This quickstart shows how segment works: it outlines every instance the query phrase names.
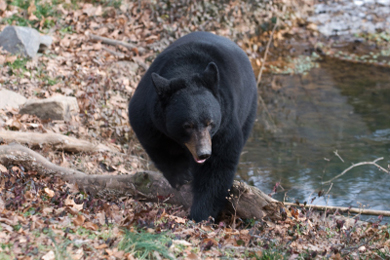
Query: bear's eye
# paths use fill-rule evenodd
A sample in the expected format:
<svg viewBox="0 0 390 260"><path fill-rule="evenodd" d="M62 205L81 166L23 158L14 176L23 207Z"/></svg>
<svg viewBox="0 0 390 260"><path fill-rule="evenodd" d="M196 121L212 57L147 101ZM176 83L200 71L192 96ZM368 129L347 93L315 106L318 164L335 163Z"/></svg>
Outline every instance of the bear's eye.
<svg viewBox="0 0 390 260"><path fill-rule="evenodd" d="M194 128L194 125L191 123L185 123L183 126L184 129L189 130Z"/></svg>
<svg viewBox="0 0 390 260"><path fill-rule="evenodd" d="M205 124L206 127L213 126L213 121L209 120L211 121L206 121Z"/></svg>

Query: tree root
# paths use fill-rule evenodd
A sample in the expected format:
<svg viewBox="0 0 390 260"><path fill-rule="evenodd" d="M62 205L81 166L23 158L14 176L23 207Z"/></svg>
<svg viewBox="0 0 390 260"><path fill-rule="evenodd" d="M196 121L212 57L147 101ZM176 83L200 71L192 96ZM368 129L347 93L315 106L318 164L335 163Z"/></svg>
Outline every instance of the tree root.
<svg viewBox="0 0 390 260"><path fill-rule="evenodd" d="M149 171L140 172L130 175L88 175L82 172L58 166L50 162L44 157L28 148L18 144L0 145L0 164L7 166L16 165L20 165L43 176L57 176L72 183L76 183L81 191L88 192L94 196L106 199L117 199L121 197L132 197L146 201L157 202L164 202L172 204L182 205L186 208L190 207L192 203L192 194L190 184L183 185L180 190L173 189L161 173ZM252 218L261 219L266 216L271 220L275 221L283 219L286 215L286 210L282 203L273 199L255 187L235 181L230 191L231 197L226 210L231 211L235 211L236 216L243 219Z"/></svg>
<svg viewBox="0 0 390 260"><path fill-rule="evenodd" d="M77 152L75 153L84 152L94 152L98 151L100 152L104 151L113 152L120 152L113 148L106 146L102 144L94 144L85 140L81 140L71 137L66 136L61 134L51 133L44 133L46 134L38 133L25 132L7 131L0 131L0 139L8 143L15 142L24 144L25 143L29 144L33 146L39 146L43 144L48 144L52 145L56 149L63 150L69 152Z"/></svg>

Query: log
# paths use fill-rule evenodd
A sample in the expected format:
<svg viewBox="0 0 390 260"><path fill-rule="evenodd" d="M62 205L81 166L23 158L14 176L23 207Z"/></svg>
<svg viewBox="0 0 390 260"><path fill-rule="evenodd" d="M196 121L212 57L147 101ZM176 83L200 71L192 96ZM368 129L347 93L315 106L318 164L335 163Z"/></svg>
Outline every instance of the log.
<svg viewBox="0 0 390 260"><path fill-rule="evenodd" d="M377 215L377 216L381 215L386 216L390 216L390 211L384 210L377 210L358 208L343 207L337 206L328 206L322 205L302 204L298 205L294 203L285 202L284 205L287 206L292 206L308 208L308 209L325 210L334 212L338 210L343 213L345 212L354 213L365 215Z"/></svg>
<svg viewBox="0 0 390 260"><path fill-rule="evenodd" d="M44 176L57 176L72 183L76 183L81 191L88 192L94 196L106 199L117 199L121 197L132 197L153 202L164 202L172 204L182 205L186 209L190 207L192 202L192 194L190 184L183 185L180 190L173 189L161 173L149 171L144 171L129 175L88 175L82 172L58 166L50 162L42 156L30 149L19 144L0 145L0 163L6 166L17 165L23 165L23 167ZM234 213L238 217L245 219L250 218L262 219L266 216L273 221L282 220L286 215L286 210L283 205L283 203L273 199L255 187L235 181L233 186L230 191L231 195L230 203L228 203L226 210Z"/></svg>
<svg viewBox="0 0 390 260"><path fill-rule="evenodd" d="M115 153L120 152L114 148L109 147L102 144L94 144L85 140L82 140L60 134L52 133L35 133L27 132L5 131L0 131L0 139L8 143L15 142L23 144L28 144L34 147L39 147L43 144L47 144L52 145L54 149L59 150L63 150L67 152L73 152L77 153L82 152L94 152L98 151L100 152L107 151Z"/></svg>

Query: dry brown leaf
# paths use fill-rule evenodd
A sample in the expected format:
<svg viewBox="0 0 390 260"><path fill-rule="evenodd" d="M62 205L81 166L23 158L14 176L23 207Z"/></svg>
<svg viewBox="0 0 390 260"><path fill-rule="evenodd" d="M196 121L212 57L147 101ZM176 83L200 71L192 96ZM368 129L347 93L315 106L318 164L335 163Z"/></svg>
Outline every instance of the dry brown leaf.
<svg viewBox="0 0 390 260"><path fill-rule="evenodd" d="M0 165L0 172L4 172L2 173L8 172L7 168L3 165L1 163Z"/></svg>
<svg viewBox="0 0 390 260"><path fill-rule="evenodd" d="M44 213L44 215L48 215L53 213L54 209L53 207L46 207L42 209L42 213Z"/></svg>
<svg viewBox="0 0 390 260"><path fill-rule="evenodd" d="M84 252L83 248L79 248L76 252L71 254L72 259L77 260L82 259L83 255L84 257Z"/></svg>
<svg viewBox="0 0 390 260"><path fill-rule="evenodd" d="M95 245L95 249L101 249L108 248L108 245L106 244L101 244L96 246Z"/></svg>
<svg viewBox="0 0 390 260"><path fill-rule="evenodd" d="M30 1L30 5L27 10L28 15L30 15L34 12L36 11L35 1L34 3L34 1Z"/></svg>
<svg viewBox="0 0 390 260"><path fill-rule="evenodd" d="M73 223L77 226L82 226L84 223L86 218L82 215L80 214L75 218L73 218Z"/></svg>
<svg viewBox="0 0 390 260"><path fill-rule="evenodd" d="M60 166L65 168L69 168L70 164L67 160L65 156L64 152L62 152L62 161L60 165Z"/></svg>
<svg viewBox="0 0 390 260"><path fill-rule="evenodd" d="M6 1L2 0L0 0L0 9L1 11L5 11L7 9L7 5Z"/></svg>
<svg viewBox="0 0 390 260"><path fill-rule="evenodd" d="M31 21L35 20L39 20L40 19L33 14L32 14L30 15L29 15L28 19Z"/></svg>
<svg viewBox="0 0 390 260"><path fill-rule="evenodd" d="M6 57L4 55L0 54L0 65L3 65L6 61Z"/></svg>
<svg viewBox="0 0 390 260"><path fill-rule="evenodd" d="M47 188L44 188L45 193L51 198L55 196L55 192L52 190L46 187Z"/></svg>
<svg viewBox="0 0 390 260"><path fill-rule="evenodd" d="M164 214L165 212L163 213L165 217L166 217L173 220L177 223L182 224L186 223L186 220L183 218L176 216L167 214Z"/></svg>
<svg viewBox="0 0 390 260"><path fill-rule="evenodd" d="M73 199L72 199L70 195L68 195L68 196L65 200L65 205L68 206L69 206L74 209L79 211L83 209L83 203L81 204L76 204Z"/></svg>
<svg viewBox="0 0 390 260"><path fill-rule="evenodd" d="M172 240L172 244L175 245L188 246L192 246L192 244L184 240Z"/></svg>
<svg viewBox="0 0 390 260"><path fill-rule="evenodd" d="M17 60L18 57L16 56L7 56L5 60L6 62L13 63Z"/></svg>
<svg viewBox="0 0 390 260"><path fill-rule="evenodd" d="M84 223L83 227L87 229L95 231L98 230L98 225L95 224L91 222L87 222L85 223Z"/></svg>
<svg viewBox="0 0 390 260"><path fill-rule="evenodd" d="M106 252L109 256L113 256L118 258L121 259L123 257L124 253L124 251L118 251L118 249L116 248L112 249L107 249L105 250Z"/></svg>
<svg viewBox="0 0 390 260"><path fill-rule="evenodd" d="M14 226L18 224L18 219L16 215L12 215L14 216L5 217L7 218L0 217L0 222L4 223L11 226Z"/></svg>
<svg viewBox="0 0 390 260"><path fill-rule="evenodd" d="M67 183L65 184L67 188L68 188L70 193L75 193L79 192L79 189L77 183Z"/></svg>
<svg viewBox="0 0 390 260"><path fill-rule="evenodd" d="M43 256L42 255L42 260L55 260L55 255L53 251L49 251L48 253Z"/></svg>
<svg viewBox="0 0 390 260"><path fill-rule="evenodd" d="M202 259L200 258L195 254L192 252L188 252L186 258L186 259L195 260Z"/></svg>
<svg viewBox="0 0 390 260"><path fill-rule="evenodd" d="M0 212L2 212L5 208L5 203L1 197L0 198Z"/></svg>

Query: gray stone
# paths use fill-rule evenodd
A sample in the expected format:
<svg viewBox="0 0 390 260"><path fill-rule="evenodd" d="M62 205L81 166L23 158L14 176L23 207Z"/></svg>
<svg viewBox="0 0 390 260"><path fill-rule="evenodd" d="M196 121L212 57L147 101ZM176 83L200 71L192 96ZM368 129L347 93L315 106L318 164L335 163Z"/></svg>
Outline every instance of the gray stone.
<svg viewBox="0 0 390 260"><path fill-rule="evenodd" d="M383 31L390 33L390 27L388 23L390 20L390 8L387 7L390 5L390 0L357 0L353 1L349 0L329 0L324 3L316 4L314 7L314 12L312 16L308 17L308 21L314 23L320 32L326 36L339 35L353 35L363 33L373 33Z"/></svg>
<svg viewBox="0 0 390 260"><path fill-rule="evenodd" d="M20 110L20 114L28 114L35 115L42 119L49 120L47 119L56 120L70 120L72 115L77 115L79 112L79 108L76 97L58 96L53 97L41 100L28 100L25 104Z"/></svg>
<svg viewBox="0 0 390 260"><path fill-rule="evenodd" d="M52 38L49 36L41 36L39 32L32 28L27 27L11 26L7 26L0 34L0 45L5 50L13 54L21 54L28 57L33 58L37 53L40 48L50 46L52 42Z"/></svg>
<svg viewBox="0 0 390 260"><path fill-rule="evenodd" d="M23 96L15 92L5 89L1 89L0 92L0 109L5 109L3 108L9 107L18 109L20 105L24 104L25 103L27 99Z"/></svg>

